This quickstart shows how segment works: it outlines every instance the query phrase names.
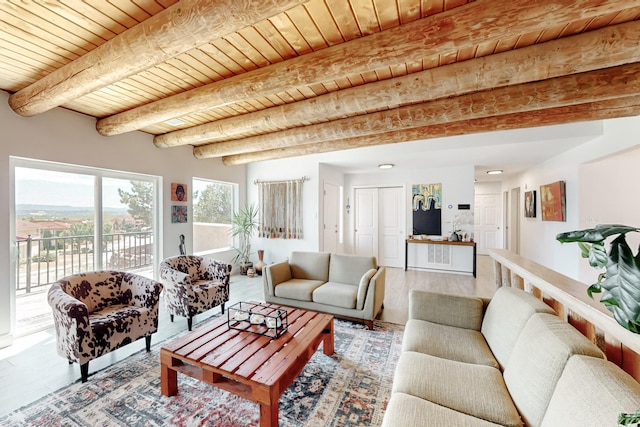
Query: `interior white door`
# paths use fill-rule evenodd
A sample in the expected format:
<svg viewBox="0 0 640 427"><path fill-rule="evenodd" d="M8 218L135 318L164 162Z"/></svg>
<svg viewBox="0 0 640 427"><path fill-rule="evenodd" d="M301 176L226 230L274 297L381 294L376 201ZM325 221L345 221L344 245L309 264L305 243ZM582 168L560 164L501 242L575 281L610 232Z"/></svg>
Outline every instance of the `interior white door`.
<svg viewBox="0 0 640 427"><path fill-rule="evenodd" d="M338 252L339 212L339 195L338 186L324 182L323 213L323 251L334 253Z"/></svg>
<svg viewBox="0 0 640 427"><path fill-rule="evenodd" d="M474 238L477 245L477 254L488 255L488 249L495 248L501 248L500 227L500 194L487 194L483 195L476 195L474 202L475 209L474 216Z"/></svg>
<svg viewBox="0 0 640 427"><path fill-rule="evenodd" d="M519 239L520 221L521 210L520 209L520 187L511 188L509 204L509 227L508 231L509 239L509 243L508 250L516 254L519 254L520 243Z"/></svg>
<svg viewBox="0 0 640 427"><path fill-rule="evenodd" d="M355 221L355 236L354 243L355 254L367 256L378 256L378 188L367 188L365 189L355 189L355 203L354 207Z"/></svg>
<svg viewBox="0 0 640 427"><path fill-rule="evenodd" d="M404 268L405 232L406 228L405 225L406 218L404 210L405 206L404 198L405 198L403 187L390 187L388 188L380 188L378 195L379 231L380 235L379 242L379 252L378 263L382 266Z"/></svg>

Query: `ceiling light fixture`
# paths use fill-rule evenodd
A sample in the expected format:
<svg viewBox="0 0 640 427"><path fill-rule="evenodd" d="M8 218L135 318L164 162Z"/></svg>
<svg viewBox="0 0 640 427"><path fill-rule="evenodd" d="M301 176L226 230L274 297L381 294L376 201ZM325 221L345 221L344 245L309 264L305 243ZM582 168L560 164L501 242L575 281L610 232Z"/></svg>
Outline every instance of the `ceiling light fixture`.
<svg viewBox="0 0 640 427"><path fill-rule="evenodd" d="M502 174L503 172L503 170L490 170L486 172L487 174L492 175Z"/></svg>
<svg viewBox="0 0 640 427"><path fill-rule="evenodd" d="M380 164L379 163L378 168L383 169L390 169L394 167L396 165L388 163L387 163L385 164Z"/></svg>

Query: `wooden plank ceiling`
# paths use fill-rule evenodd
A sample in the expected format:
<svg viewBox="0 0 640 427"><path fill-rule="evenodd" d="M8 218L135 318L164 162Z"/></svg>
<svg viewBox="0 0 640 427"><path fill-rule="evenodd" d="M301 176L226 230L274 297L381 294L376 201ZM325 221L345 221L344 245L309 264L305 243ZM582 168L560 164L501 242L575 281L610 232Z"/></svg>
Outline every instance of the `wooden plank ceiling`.
<svg viewBox="0 0 640 427"><path fill-rule="evenodd" d="M32 116L59 106L98 118L97 131L106 136L139 130L152 134L159 150L190 143L197 158L221 157L229 165L352 148L492 130L520 128L640 114L640 0L473 0L245 0L3 0L0 4L0 88L11 93L9 104L19 115Z"/></svg>

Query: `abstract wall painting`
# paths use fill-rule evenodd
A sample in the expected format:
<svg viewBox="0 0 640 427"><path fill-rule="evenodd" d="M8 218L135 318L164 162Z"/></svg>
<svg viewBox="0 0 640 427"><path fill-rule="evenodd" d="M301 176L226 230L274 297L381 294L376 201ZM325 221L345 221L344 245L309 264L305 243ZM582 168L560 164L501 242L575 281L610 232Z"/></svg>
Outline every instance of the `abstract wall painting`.
<svg viewBox="0 0 640 427"><path fill-rule="evenodd" d="M566 221L566 204L565 181L559 181L552 183L540 186L540 194L542 218L543 221Z"/></svg>
<svg viewBox="0 0 640 427"><path fill-rule="evenodd" d="M436 184L417 184L412 186L413 235L441 235L442 201L442 183Z"/></svg>
<svg viewBox="0 0 640 427"><path fill-rule="evenodd" d="M171 201L186 202L187 200L187 186L186 184L176 183L172 183L171 186Z"/></svg>
<svg viewBox="0 0 640 427"><path fill-rule="evenodd" d="M188 222L187 217L187 206L179 205L174 205L172 206L171 215L171 222L174 223L186 223Z"/></svg>

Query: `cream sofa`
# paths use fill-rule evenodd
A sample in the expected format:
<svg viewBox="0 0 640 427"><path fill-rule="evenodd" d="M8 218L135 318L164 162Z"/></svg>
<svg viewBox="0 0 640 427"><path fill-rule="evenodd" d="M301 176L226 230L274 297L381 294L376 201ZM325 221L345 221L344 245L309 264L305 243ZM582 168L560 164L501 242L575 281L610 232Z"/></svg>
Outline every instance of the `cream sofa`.
<svg viewBox="0 0 640 427"><path fill-rule="evenodd" d="M616 426L619 412L633 413L640 408L640 384L620 368L605 359L604 354L573 327L560 318L545 304L529 294L515 288L500 288L489 302L476 298L412 290L410 294L409 319L406 326L402 349L394 378L391 397L383 419L382 427L493 426L590 427Z"/></svg>
<svg viewBox="0 0 640 427"><path fill-rule="evenodd" d="M373 321L382 308L385 290L385 267L378 267L375 257L312 252L293 251L287 261L265 266L263 270L264 293L266 302L329 313L341 318L363 322L369 329L373 329Z"/></svg>

